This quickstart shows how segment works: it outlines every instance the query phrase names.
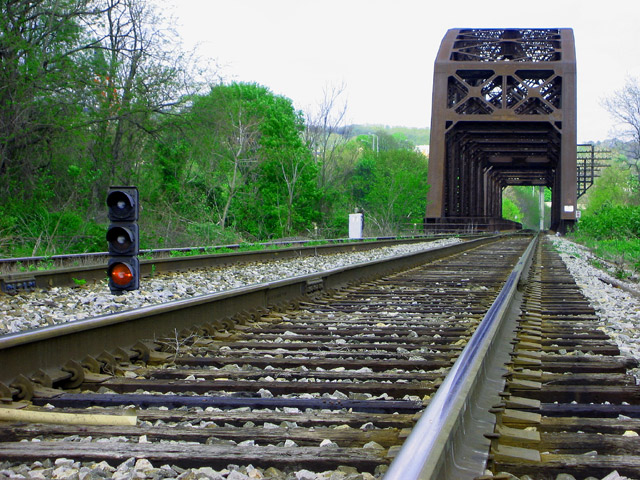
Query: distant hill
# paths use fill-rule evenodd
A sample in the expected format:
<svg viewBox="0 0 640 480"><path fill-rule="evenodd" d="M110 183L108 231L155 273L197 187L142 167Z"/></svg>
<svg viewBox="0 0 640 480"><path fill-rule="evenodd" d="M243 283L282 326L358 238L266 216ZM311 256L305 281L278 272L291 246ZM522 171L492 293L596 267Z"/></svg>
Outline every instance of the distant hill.
<svg viewBox="0 0 640 480"><path fill-rule="evenodd" d="M430 128L421 128L383 125L371 125L367 124L363 125L355 124L354 125L350 125L345 129L349 134L351 136L374 133L381 131L391 135L400 134L404 135L408 141L415 145L429 145Z"/></svg>

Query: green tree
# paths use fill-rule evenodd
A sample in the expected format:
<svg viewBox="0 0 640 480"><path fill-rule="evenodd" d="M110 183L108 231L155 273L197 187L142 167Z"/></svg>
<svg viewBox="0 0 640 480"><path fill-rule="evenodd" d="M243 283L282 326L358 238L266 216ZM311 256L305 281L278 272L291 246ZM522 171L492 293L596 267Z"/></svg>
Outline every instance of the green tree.
<svg viewBox="0 0 640 480"><path fill-rule="evenodd" d="M284 191L284 195L279 195L278 204L284 203L286 213L282 231L284 235L289 235L301 227L311 219L316 220L316 214L313 210L313 206L317 203L318 197L316 181L319 169L317 164L313 164L313 158L307 146L303 143L302 136L304 129L304 121L302 115L295 111L290 100L276 95L272 100L272 104L264 126L262 130L263 136L262 144L269 162L275 165L277 174L272 184L281 185Z"/></svg>
<svg viewBox="0 0 640 480"><path fill-rule="evenodd" d="M511 199L507 197L503 197L502 202L502 216L503 218L517 222L522 222L523 217L522 213L518 207Z"/></svg>
<svg viewBox="0 0 640 480"><path fill-rule="evenodd" d="M178 107L189 85L196 86L188 75L174 33L163 26L148 0L4 0L0 4L0 197L3 203L0 236L8 236L14 244L30 245L34 252L56 253L58 247L68 252L87 248L88 242L79 240L72 245L67 238L81 239L96 220L104 221L104 194L109 183L139 183L142 166L161 129L170 124L160 119L168 113L179 114ZM76 228L80 229L77 235L70 233ZM141 192L144 197L151 193L147 190ZM98 239L90 248L103 241ZM34 238L32 232L41 232Z"/></svg>
<svg viewBox="0 0 640 480"><path fill-rule="evenodd" d="M212 87L208 95L193 97L190 112L190 122L193 128L189 136L194 163L192 175L202 178L215 209L221 227L231 226L256 237L290 235L316 219L317 215L312 204L317 201L317 168L309 151L302 138L304 124L301 114L295 111L290 100L273 94L268 88L255 84L234 83Z"/></svg>
<svg viewBox="0 0 640 480"><path fill-rule="evenodd" d="M339 170L338 165L339 153L343 145L348 141L344 121L347 110L347 102L340 99L346 88L344 84L339 86L333 85L323 88L323 98L314 111L308 110L305 114L305 122L304 139L313 155L319 168L318 183L320 190L325 194L321 200L320 211L327 213L329 205L324 202L331 187L337 179Z"/></svg>
<svg viewBox="0 0 640 480"><path fill-rule="evenodd" d="M593 186L586 193L585 198L587 205L585 212L587 215L600 211L603 207L622 205L638 205L640 202L638 183L637 179L625 164L623 160L618 159L612 163L609 167L603 169L600 176L596 179Z"/></svg>
<svg viewBox="0 0 640 480"><path fill-rule="evenodd" d="M98 44L86 35L86 25L97 21L104 12L88 0L9 0L0 2L0 200L2 204L0 219L0 236L8 239L9 247L19 254L57 253L57 248L84 250L96 246L90 241L85 241L92 226L85 221L87 213L86 188L92 182L84 161L84 132L78 127L84 120L82 89L86 86L87 55Z"/></svg>
<svg viewBox="0 0 640 480"><path fill-rule="evenodd" d="M391 234L398 233L414 224L421 223L425 207L427 188L427 159L423 155L412 150L402 149L395 150L385 150L376 155L363 157L356 167L353 180L354 188L354 200L360 203L365 215L365 223L369 229L381 234Z"/></svg>
<svg viewBox="0 0 640 480"><path fill-rule="evenodd" d="M99 12L92 9L90 0L68 0L64 1L44 0L34 1L18 0L0 2L0 106L0 177L2 181L2 193L10 196L19 193L29 195L40 188L39 173L49 165L51 148L56 144L55 139L69 127L69 118L75 119L78 113L78 91L84 83L83 52L95 46L95 41L87 40L83 34L83 23L96 18Z"/></svg>
<svg viewBox="0 0 640 480"><path fill-rule="evenodd" d="M143 156L148 144L168 123L160 120L161 116L177 113L179 107L186 99L190 89L197 85L188 74L188 57L180 48L176 32L163 25L167 22L150 2L134 0L102 0L107 5L103 20L95 25L93 34L99 39L91 57L91 68L87 74L92 80L86 91L85 109L88 113L89 135L88 151L94 164L94 168L102 174L95 186L96 194L103 191L110 184L133 184L139 179Z"/></svg>
<svg viewBox="0 0 640 480"><path fill-rule="evenodd" d="M219 85L212 88L208 95L195 97L190 111L194 128L192 142L199 160L198 165L208 187L206 192L211 196L215 195L215 201L219 204L218 213L218 222L223 229L227 226L232 204L245 185L256 171L264 156L260 146L261 127L264 122L270 93L266 88L253 84L234 84L228 85Z"/></svg>
<svg viewBox="0 0 640 480"><path fill-rule="evenodd" d="M354 209L361 209L366 205L367 199L375 181L376 173L376 159L373 155L369 154L360 158L356 163L351 180L351 195L354 202Z"/></svg>
<svg viewBox="0 0 640 480"><path fill-rule="evenodd" d="M504 215L504 206L505 200L509 200L513 202L519 211L518 222L522 223L524 228L535 230L539 229L540 216L539 191L538 187L530 186L510 186L505 189L503 197L503 217ZM504 218L512 219L509 216Z"/></svg>
<svg viewBox="0 0 640 480"><path fill-rule="evenodd" d="M337 148L335 152L334 175L333 181L326 185L321 192L323 209L321 209L322 215L319 227L322 235L328 237L338 237L346 234L348 226L348 215L354 212L355 208L363 204L360 200L356 201L353 197L354 193L354 174L356 170L361 159L366 151L358 140L351 139ZM360 189L364 186L361 182Z"/></svg>
<svg viewBox="0 0 640 480"><path fill-rule="evenodd" d="M622 278L627 275L626 271L627 266L636 271L640 271L640 205L640 183L623 156L619 156L609 167L604 169L584 197L587 206L575 227L573 234L575 240L588 246L597 255L615 262L618 266L615 274Z"/></svg>

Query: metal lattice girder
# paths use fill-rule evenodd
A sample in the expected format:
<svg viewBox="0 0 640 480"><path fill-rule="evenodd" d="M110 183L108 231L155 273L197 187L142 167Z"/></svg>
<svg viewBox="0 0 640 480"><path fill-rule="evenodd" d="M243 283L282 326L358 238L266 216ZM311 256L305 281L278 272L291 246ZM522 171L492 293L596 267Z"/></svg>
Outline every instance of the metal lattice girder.
<svg viewBox="0 0 640 480"><path fill-rule="evenodd" d="M501 188L510 185L543 185L552 188L552 226L575 221L576 203L576 72L574 37L571 29L451 29L444 37L435 63L429 170L429 189L426 219L456 217L501 217Z"/></svg>

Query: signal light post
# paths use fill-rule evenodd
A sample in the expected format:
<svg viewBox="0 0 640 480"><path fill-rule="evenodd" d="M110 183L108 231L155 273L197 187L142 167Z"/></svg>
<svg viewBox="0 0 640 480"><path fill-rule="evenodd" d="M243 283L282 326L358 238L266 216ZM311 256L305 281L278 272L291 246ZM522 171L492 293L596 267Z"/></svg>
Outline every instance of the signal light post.
<svg viewBox="0 0 640 480"><path fill-rule="evenodd" d="M107 272L111 294L121 294L127 291L139 289L140 270L138 257L139 249L139 229L137 223L139 215L139 195L137 187L125 186L113 186L108 190L107 199L108 217L111 223L108 228L106 237L108 244L108 252L110 257L108 261Z"/></svg>

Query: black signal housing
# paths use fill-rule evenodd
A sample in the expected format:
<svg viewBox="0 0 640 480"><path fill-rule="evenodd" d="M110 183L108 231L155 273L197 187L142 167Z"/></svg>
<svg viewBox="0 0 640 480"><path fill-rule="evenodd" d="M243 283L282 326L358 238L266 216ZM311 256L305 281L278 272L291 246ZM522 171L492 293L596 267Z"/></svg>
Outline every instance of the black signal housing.
<svg viewBox="0 0 640 480"><path fill-rule="evenodd" d="M112 294L121 294L127 291L139 289L140 273L139 261L137 257L139 250L139 228L137 222L139 218L139 193L136 186L111 186L108 192L106 201L110 223L106 236L108 244L108 252L110 256L107 268L107 274L109 281L109 287Z"/></svg>
<svg viewBox="0 0 640 480"><path fill-rule="evenodd" d="M109 284L112 294L120 294L128 291L137 290L139 287L140 270L139 265L139 259L136 257L111 257L108 262L107 273L109 280Z"/></svg>

